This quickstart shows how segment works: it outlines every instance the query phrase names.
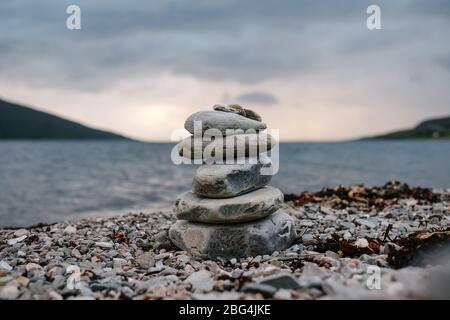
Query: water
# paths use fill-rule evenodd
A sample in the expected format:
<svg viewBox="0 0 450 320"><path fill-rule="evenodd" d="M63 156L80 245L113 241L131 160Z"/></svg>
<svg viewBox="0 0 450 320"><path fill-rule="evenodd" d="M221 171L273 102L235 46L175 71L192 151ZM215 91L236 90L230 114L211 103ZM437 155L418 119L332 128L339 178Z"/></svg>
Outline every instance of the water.
<svg viewBox="0 0 450 320"><path fill-rule="evenodd" d="M50 222L89 216L103 216L138 211L152 212L171 208L177 195L189 189L196 166L174 166L170 160L171 144L158 144L131 142L41 141L37 142L25 141L2 141L0 145L0 226L26 226L40 222ZM298 193L305 190L314 191L330 185L362 183L370 185L380 185L390 180L399 180L414 185L445 188L450 187L450 141L410 142L357 142L335 143L285 143L280 146L280 170L270 183L287 193Z"/></svg>

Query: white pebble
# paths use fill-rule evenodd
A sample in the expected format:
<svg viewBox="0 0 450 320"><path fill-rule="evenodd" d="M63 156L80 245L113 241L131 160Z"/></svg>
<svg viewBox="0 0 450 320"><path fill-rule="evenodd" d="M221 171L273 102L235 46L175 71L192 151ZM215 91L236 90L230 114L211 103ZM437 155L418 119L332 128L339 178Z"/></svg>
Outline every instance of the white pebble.
<svg viewBox="0 0 450 320"><path fill-rule="evenodd" d="M25 235L28 235L29 233L30 232L26 229L19 229L15 231L14 234L15 237L21 237Z"/></svg>
<svg viewBox="0 0 450 320"><path fill-rule="evenodd" d="M75 234L77 230L76 228L70 225L69 225L64 229L63 233L68 235L71 234Z"/></svg>
<svg viewBox="0 0 450 320"><path fill-rule="evenodd" d="M357 248L365 248L369 246L369 244L367 240L368 239L363 238L359 238L358 240L357 238L357 242L356 240L354 244Z"/></svg>
<svg viewBox="0 0 450 320"><path fill-rule="evenodd" d="M16 299L19 295L20 294L19 289L15 286L9 285L0 289L0 299L5 300L11 300Z"/></svg>
<svg viewBox="0 0 450 320"><path fill-rule="evenodd" d="M111 242L95 242L95 246L103 248L111 248L113 247L113 243Z"/></svg>
<svg viewBox="0 0 450 320"><path fill-rule="evenodd" d="M24 235L17 238L11 239L10 239L7 241L8 245L15 245L15 244L20 242L26 239L27 237L27 235Z"/></svg>
<svg viewBox="0 0 450 320"><path fill-rule="evenodd" d="M43 268L39 265L35 263L28 263L26 266L26 268L27 272L37 269L41 269Z"/></svg>
<svg viewBox="0 0 450 320"><path fill-rule="evenodd" d="M0 260L0 268L1 268L7 271L12 271L13 269L13 267L7 263L8 262L2 260L1 262Z"/></svg>

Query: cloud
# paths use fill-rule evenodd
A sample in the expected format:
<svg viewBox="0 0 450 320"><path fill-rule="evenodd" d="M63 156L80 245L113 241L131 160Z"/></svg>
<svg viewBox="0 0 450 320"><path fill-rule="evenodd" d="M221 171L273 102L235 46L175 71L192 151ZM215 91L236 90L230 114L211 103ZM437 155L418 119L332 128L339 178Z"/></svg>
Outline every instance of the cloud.
<svg viewBox="0 0 450 320"><path fill-rule="evenodd" d="M0 88L7 89L14 100L51 91L53 95L70 96L74 99L68 112L81 100L94 104L105 103L111 110L127 104L133 99L135 105L153 108L170 105L187 109L219 103L224 91L244 103L264 105L279 104L284 111L290 106L301 105L302 112L310 112L309 117L329 115L337 108L359 109L341 122L346 125L339 129L353 134L360 125L358 121L377 111L381 119L392 119L372 124L381 131L387 125L408 125L427 113L438 115L447 110L450 100L444 85L450 81L449 64L450 46L446 40L450 31L450 2L443 0L407 0L401 1L371 0L323 1L299 0L235 0L221 1L197 0L191 1L163 0L153 1L129 0L125 6L123 0L76 0L82 11L82 30L67 30L65 24L67 6L75 3L70 0L37 0L0 1ZM366 27L366 7L374 2L381 6L382 30L369 31ZM45 107L53 103L43 98L39 102ZM396 109L396 116L383 114L391 109ZM88 118L89 113L80 111L78 116ZM277 113L271 116L283 118L287 113Z"/></svg>
<svg viewBox="0 0 450 320"><path fill-rule="evenodd" d="M246 92L248 93L243 93L234 98L234 99L237 103L248 104L268 105L272 105L277 103L278 101L275 96L272 95L264 92Z"/></svg>
<svg viewBox="0 0 450 320"><path fill-rule="evenodd" d="M370 1L348 0L337 4L333 1L261 0L215 2L202 0L193 2L167 1L129 1L125 8L122 1L77 1L82 11L82 31L70 31L65 28L66 8L72 1L55 2L47 0L32 3L24 0L2 2L0 11L1 69L9 79L21 81L26 79L39 85L68 86L82 90L98 90L112 86L120 79L137 76L157 76L162 72L184 75L209 81L235 81L241 83L258 83L266 80L309 75L326 71L332 73L342 68L354 68L351 62L356 59L366 64L365 69L370 73L387 71L382 60L372 61L371 54L375 51L379 56L392 55L397 60L402 52L397 49L402 46L430 59L441 51L450 52L445 42L438 43L435 38L446 34L442 26L448 29L449 5L441 1L431 1L425 5L419 0L394 3L381 3L385 29L369 34L365 26L365 9ZM45 79L40 72L44 66L46 71ZM424 9L428 15L418 15Z"/></svg>

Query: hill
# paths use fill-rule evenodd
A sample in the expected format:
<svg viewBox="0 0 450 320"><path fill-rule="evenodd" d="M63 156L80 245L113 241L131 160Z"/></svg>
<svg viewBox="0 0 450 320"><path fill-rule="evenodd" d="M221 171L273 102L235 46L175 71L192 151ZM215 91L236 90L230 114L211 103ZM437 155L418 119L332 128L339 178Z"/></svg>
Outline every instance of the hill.
<svg viewBox="0 0 450 320"><path fill-rule="evenodd" d="M383 139L450 139L450 117L446 117L444 118L440 118L427 120L422 122L415 127L411 129L402 130L394 132L376 136L365 138L362 140Z"/></svg>
<svg viewBox="0 0 450 320"><path fill-rule="evenodd" d="M5 101L0 99L0 139L128 139L120 135L105 131L94 129L75 122L64 119L54 115L36 110L28 107Z"/></svg>

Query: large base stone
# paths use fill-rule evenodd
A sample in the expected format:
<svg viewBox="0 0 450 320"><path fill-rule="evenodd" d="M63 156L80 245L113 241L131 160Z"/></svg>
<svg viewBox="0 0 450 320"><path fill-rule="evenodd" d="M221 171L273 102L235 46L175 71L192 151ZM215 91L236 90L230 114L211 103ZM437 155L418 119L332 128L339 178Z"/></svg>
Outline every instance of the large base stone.
<svg viewBox="0 0 450 320"><path fill-rule="evenodd" d="M278 211L263 219L251 222L236 224L219 224L215 225L209 224L191 222L183 220L179 220L170 228L169 233L170 238L175 245L181 249L189 252L193 255L202 258L216 259L220 257L227 259L268 254L285 249L290 246L296 236L293 219L287 214L278 209Z"/></svg>
<svg viewBox="0 0 450 320"><path fill-rule="evenodd" d="M192 192L186 192L180 195L176 201L174 210L178 219L200 222L211 223L236 223L256 220L264 217L274 212L279 209L283 201L283 194L279 189L267 186L262 188L233 198L215 199L202 197L197 195Z"/></svg>
<svg viewBox="0 0 450 320"><path fill-rule="evenodd" d="M236 196L262 187L268 184L271 179L272 175L262 175L260 170L264 167L270 167L270 162L264 164L259 162L253 164L219 165L204 165L198 168L193 180L192 187L194 193L204 197L217 198L227 198Z"/></svg>

